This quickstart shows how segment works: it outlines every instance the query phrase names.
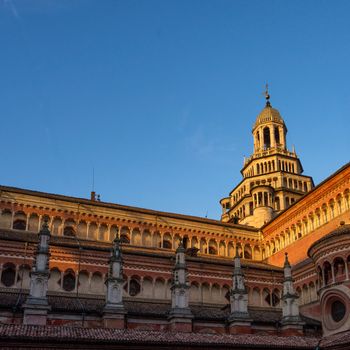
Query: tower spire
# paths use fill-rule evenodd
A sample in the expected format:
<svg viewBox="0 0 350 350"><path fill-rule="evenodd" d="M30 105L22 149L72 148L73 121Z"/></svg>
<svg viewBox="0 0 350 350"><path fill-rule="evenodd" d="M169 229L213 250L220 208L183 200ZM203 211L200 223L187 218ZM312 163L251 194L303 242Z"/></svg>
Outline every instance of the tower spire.
<svg viewBox="0 0 350 350"><path fill-rule="evenodd" d="M171 308L168 319L172 330L183 331L191 331L192 327L192 320L193 316L191 311L189 307L189 291L190 285L188 280L187 271L186 261L185 256L185 249L183 243L182 238L176 251L175 261L175 265L173 269L173 282L171 288Z"/></svg>
<svg viewBox="0 0 350 350"><path fill-rule="evenodd" d="M239 332L248 333L250 325L251 320L248 311L248 293L245 284L244 275L242 271L240 257L238 248L236 245L236 254L234 258L234 269L232 279L232 288L230 294L231 312L228 319L230 326L230 333L237 333Z"/></svg>
<svg viewBox="0 0 350 350"><path fill-rule="evenodd" d="M298 334L302 331L303 323L300 317L299 311L299 307L297 301L299 297L295 291L293 286L292 269L290 263L288 259L288 253L285 253L284 272L283 290L282 301L282 328L284 332L291 334Z"/></svg>
<svg viewBox="0 0 350 350"><path fill-rule="evenodd" d="M49 274L49 258L50 254L49 249L49 243L51 236L47 220L45 220L38 234L38 243L37 248L34 254L34 260L30 276L30 291L25 303L23 306L24 310L24 318L23 322L27 324L46 325L47 317L48 312L51 308L48 302L47 295Z"/></svg>
<svg viewBox="0 0 350 350"><path fill-rule="evenodd" d="M270 99L270 95L268 89L268 83L266 83L265 88L264 94L266 101L266 107L271 107Z"/></svg>
<svg viewBox="0 0 350 350"><path fill-rule="evenodd" d="M109 268L108 277L105 283L107 287L106 298L105 304L103 312L103 316L106 327L120 328L124 328L124 322L126 311L124 307L123 298L123 285L124 281L123 276L123 262L119 236L117 231L113 244L111 251L111 255L109 261Z"/></svg>

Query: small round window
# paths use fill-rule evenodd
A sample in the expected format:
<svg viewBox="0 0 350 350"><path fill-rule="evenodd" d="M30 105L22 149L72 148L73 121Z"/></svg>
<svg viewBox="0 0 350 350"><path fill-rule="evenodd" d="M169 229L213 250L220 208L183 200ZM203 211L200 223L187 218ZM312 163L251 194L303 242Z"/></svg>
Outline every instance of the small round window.
<svg viewBox="0 0 350 350"><path fill-rule="evenodd" d="M344 304L341 301L337 300L333 302L331 306L331 313L332 319L336 322L340 322L344 317L346 312L346 308Z"/></svg>

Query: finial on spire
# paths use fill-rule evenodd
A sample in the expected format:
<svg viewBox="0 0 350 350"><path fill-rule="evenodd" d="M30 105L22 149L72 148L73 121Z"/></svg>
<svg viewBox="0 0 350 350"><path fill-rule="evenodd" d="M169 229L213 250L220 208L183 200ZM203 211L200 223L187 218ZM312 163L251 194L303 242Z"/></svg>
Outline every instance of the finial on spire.
<svg viewBox="0 0 350 350"><path fill-rule="evenodd" d="M121 250L120 245L121 241L119 235L118 229L115 236L115 237L113 241L112 255L112 259L121 259Z"/></svg>
<svg viewBox="0 0 350 350"><path fill-rule="evenodd" d="M270 100L270 96L268 90L268 85L266 82L265 89L265 90L263 94L264 94L266 101L266 107L271 107L270 101L268 100Z"/></svg>
<svg viewBox="0 0 350 350"><path fill-rule="evenodd" d="M239 249L238 245L236 245L236 251L235 258L240 258Z"/></svg>
<svg viewBox="0 0 350 350"><path fill-rule="evenodd" d="M286 251L285 256L285 260L284 267L290 267L290 264L288 258L288 254Z"/></svg>
<svg viewBox="0 0 350 350"><path fill-rule="evenodd" d="M180 252L182 253L185 252L184 244L183 239L184 238L181 238L178 246L176 250L177 253L181 253Z"/></svg>

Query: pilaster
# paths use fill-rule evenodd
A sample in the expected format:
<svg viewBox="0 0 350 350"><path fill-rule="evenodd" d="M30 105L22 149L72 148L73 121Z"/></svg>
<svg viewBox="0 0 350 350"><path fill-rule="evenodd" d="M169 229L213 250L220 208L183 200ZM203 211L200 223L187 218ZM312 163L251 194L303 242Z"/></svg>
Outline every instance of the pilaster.
<svg viewBox="0 0 350 350"><path fill-rule="evenodd" d="M176 260L175 265L173 271L173 282L171 288L171 299L172 307L169 313L168 319L169 323L169 327L171 331L188 332L192 332L192 322L193 316L191 311L189 307L189 290L190 286L187 277L187 270L185 258L185 249L183 245L183 241L181 239L179 246L176 251Z"/></svg>
<svg viewBox="0 0 350 350"><path fill-rule="evenodd" d="M241 263L238 248L236 248L236 255L234 259L234 270L232 280L232 289L230 293L230 302L231 312L228 318L229 328L229 334L246 334L251 333L251 319L248 310L248 293L245 284L244 275L241 268Z"/></svg>
<svg viewBox="0 0 350 350"><path fill-rule="evenodd" d="M108 276L105 283L106 283L107 288L105 305L103 311L103 316L104 326L107 328L125 328L125 316L127 312L124 307L123 298L123 285L124 281L123 276L123 262L119 236L117 235L113 242L113 247L111 252L111 256L109 260L109 269Z"/></svg>
<svg viewBox="0 0 350 350"><path fill-rule="evenodd" d="M288 260L288 253L285 253L284 274L283 290L282 301L282 314L283 316L281 321L282 329L282 334L287 336L292 335L302 335L304 322L301 320L299 312L299 306L297 300L299 297L294 290L292 275L291 266Z"/></svg>
<svg viewBox="0 0 350 350"><path fill-rule="evenodd" d="M48 302L47 296L49 273L49 243L51 236L51 234L49 230L47 221L45 220L38 234L39 240L35 255L31 273L30 276L30 292L23 307L24 310L23 323L33 325L46 325L48 312L51 308Z"/></svg>

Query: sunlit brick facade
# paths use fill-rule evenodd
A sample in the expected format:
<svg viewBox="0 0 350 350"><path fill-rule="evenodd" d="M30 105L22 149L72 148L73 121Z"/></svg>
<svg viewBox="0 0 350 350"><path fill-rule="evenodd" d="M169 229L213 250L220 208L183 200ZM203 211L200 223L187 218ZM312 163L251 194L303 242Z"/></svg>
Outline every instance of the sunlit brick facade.
<svg viewBox="0 0 350 350"><path fill-rule="evenodd" d="M302 175L301 163L295 152L287 149L286 126L280 114L268 101L253 127L254 154L245 161L242 171L243 179L222 202L223 213L221 221L101 202L93 194L89 200L4 186L0 186L0 320L1 348L25 348L30 341L41 342L45 348L62 341L62 331L70 335L67 347L82 338L94 339L90 345L105 348L126 348L131 344L143 348L186 346L214 348L243 348L244 344L253 348L275 347L313 349L319 344L327 348L332 341L340 350L348 347L348 338L337 339L337 334L348 330L350 319L350 261L348 237L350 233L350 163L344 166L315 187L311 177ZM41 327L38 336L34 327ZM112 340L105 344L106 337Z"/></svg>

